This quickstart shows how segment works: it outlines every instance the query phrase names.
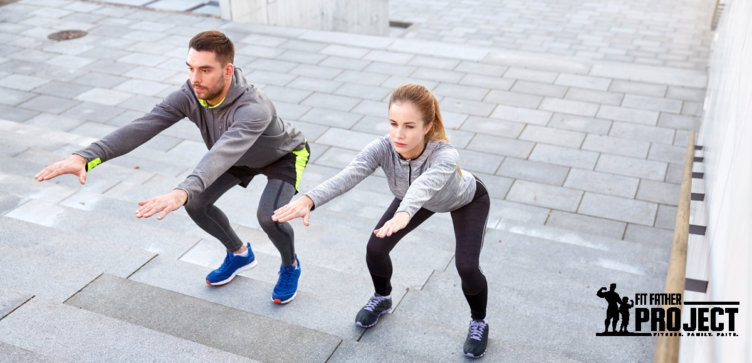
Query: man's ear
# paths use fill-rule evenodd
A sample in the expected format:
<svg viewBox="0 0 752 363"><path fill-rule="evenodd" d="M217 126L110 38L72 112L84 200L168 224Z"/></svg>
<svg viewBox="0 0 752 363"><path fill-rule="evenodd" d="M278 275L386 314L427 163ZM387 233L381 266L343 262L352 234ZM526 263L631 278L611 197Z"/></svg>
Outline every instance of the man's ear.
<svg viewBox="0 0 752 363"><path fill-rule="evenodd" d="M231 63L227 63L224 68L224 76L227 78L231 78L234 72L234 65Z"/></svg>

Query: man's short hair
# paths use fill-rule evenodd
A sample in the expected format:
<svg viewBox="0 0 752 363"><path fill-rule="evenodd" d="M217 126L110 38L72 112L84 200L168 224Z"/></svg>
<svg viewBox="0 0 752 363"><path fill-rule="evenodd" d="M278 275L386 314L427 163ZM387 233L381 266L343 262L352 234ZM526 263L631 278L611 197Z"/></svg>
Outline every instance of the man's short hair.
<svg viewBox="0 0 752 363"><path fill-rule="evenodd" d="M189 49L191 48L197 51L210 51L215 53L217 59L223 66L229 63L234 63L234 46L231 40L221 32L213 30L199 33L192 38L189 43Z"/></svg>

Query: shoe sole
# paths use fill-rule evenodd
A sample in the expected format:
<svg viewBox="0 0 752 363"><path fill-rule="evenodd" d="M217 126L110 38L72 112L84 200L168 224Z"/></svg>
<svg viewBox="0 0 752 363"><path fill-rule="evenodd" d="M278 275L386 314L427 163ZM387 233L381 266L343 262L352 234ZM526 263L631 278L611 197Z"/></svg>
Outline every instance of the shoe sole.
<svg viewBox="0 0 752 363"><path fill-rule="evenodd" d="M476 356L471 353L466 353L463 355L470 358L477 359L483 357L485 354L485 352L484 352L481 354Z"/></svg>
<svg viewBox="0 0 752 363"><path fill-rule="evenodd" d="M284 305L290 302L296 297L297 293L297 290L289 299L282 301L282 300L277 298L277 299L272 298L272 302L273 302L280 305Z"/></svg>
<svg viewBox="0 0 752 363"><path fill-rule="evenodd" d="M392 308L388 308L390 309L385 310L379 314L373 324L368 325L364 325L359 322L356 321L356 325L362 328L369 328L375 326L378 322L381 316L385 314L390 313L392 310Z"/></svg>
<svg viewBox="0 0 752 363"><path fill-rule="evenodd" d="M257 266L257 261L254 259L252 262L246 265L239 268L231 275L226 279L218 282L213 283L207 280L206 281L207 284L211 286L220 286L225 285L232 281L238 273L252 269Z"/></svg>

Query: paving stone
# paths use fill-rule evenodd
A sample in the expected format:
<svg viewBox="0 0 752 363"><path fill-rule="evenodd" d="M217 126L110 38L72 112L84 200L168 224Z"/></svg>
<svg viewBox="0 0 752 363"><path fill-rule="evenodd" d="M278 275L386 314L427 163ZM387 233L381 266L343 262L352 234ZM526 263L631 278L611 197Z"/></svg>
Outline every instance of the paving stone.
<svg viewBox="0 0 752 363"><path fill-rule="evenodd" d="M438 69L433 69L422 67L412 72L411 76L416 78L442 82L455 83L464 77L465 73L444 70Z"/></svg>
<svg viewBox="0 0 752 363"><path fill-rule="evenodd" d="M375 116L380 117L384 117L387 115L388 107L388 102L379 102L367 100L363 100L351 111L362 114Z"/></svg>
<svg viewBox="0 0 752 363"><path fill-rule="evenodd" d="M471 87L452 84L440 83L441 84L431 91L437 96L444 96L461 99L465 99L479 101L484 100L484 97L488 94L489 90L484 88Z"/></svg>
<svg viewBox="0 0 752 363"><path fill-rule="evenodd" d="M320 66L308 64L303 64L293 69L290 73L313 78L327 79L327 80L335 78L338 74L342 73L342 70L336 68Z"/></svg>
<svg viewBox="0 0 752 363"><path fill-rule="evenodd" d="M490 76L500 77L507 71L508 67L478 63L474 62L462 61L458 66L454 68L455 71L469 73L485 75Z"/></svg>
<svg viewBox="0 0 752 363"><path fill-rule="evenodd" d="M73 98L89 89L89 87L68 82L51 81L34 89L34 93L38 93L53 96L64 98Z"/></svg>
<svg viewBox="0 0 752 363"><path fill-rule="evenodd" d="M408 39L397 39L387 48L393 50L433 56L457 58L474 61L481 61L488 53L488 51L480 48L461 45L448 44L436 42Z"/></svg>
<svg viewBox="0 0 752 363"><path fill-rule="evenodd" d="M362 84L371 86L380 84L384 82L389 76L377 73L363 72L345 71L335 78L336 81Z"/></svg>
<svg viewBox="0 0 752 363"><path fill-rule="evenodd" d="M439 82L420 79L410 76L391 76L381 84L382 87L386 87L388 88L395 89L406 84L419 84L425 87L430 90L436 87Z"/></svg>
<svg viewBox="0 0 752 363"><path fill-rule="evenodd" d="M438 68L451 70L458 66L462 62L456 59L448 58L443 58L428 56L417 55L410 59L408 64L414 66L423 66L431 68ZM474 63L470 63L470 65L478 65L480 64ZM462 71L469 72L466 70L457 70Z"/></svg>
<svg viewBox="0 0 752 363"><path fill-rule="evenodd" d="M241 357L176 337L70 306L35 298L4 320L0 328L0 335L2 341L43 355L71 361L122 360L136 361L151 360L171 360L198 361L197 356L207 359L237 362L249 361Z"/></svg>
<svg viewBox="0 0 752 363"><path fill-rule="evenodd" d="M594 64L589 74L595 76L612 78L643 82L653 82L670 85L692 87L705 87L707 83L707 75L700 71L679 69L666 67L658 67L634 65L628 64L616 65Z"/></svg>
<svg viewBox="0 0 752 363"><path fill-rule="evenodd" d="M34 93L19 91L0 87L0 104L11 106L17 105L34 97L36 97Z"/></svg>
<svg viewBox="0 0 752 363"><path fill-rule="evenodd" d="M506 198L509 200L536 206L572 211L578 210L577 209L583 194L581 191L521 180L517 179L514 183L509 191Z"/></svg>
<svg viewBox="0 0 752 363"><path fill-rule="evenodd" d="M322 125L346 128L350 128L351 127L362 118L362 115L317 107L306 113L306 114L299 118L300 120Z"/></svg>
<svg viewBox="0 0 752 363"><path fill-rule="evenodd" d="M573 74L561 73L555 80L554 84L564 86L575 87L605 91L610 87L611 80L608 78L593 77Z"/></svg>
<svg viewBox="0 0 752 363"><path fill-rule="evenodd" d="M463 114L479 116L489 116L494 109L495 105L490 103L480 102L451 97L445 97L440 100L440 106L442 111L445 112L445 111Z"/></svg>
<svg viewBox="0 0 752 363"><path fill-rule="evenodd" d="M635 178L620 176L612 174L596 172L574 168L572 168L567 177L564 187L624 197L633 198L638 190L639 179Z"/></svg>
<svg viewBox="0 0 752 363"><path fill-rule="evenodd" d="M247 74L247 79L253 83L261 83L282 86L284 86L288 84L297 77L293 75L286 73L282 73L270 71L263 70L261 71L255 71Z"/></svg>
<svg viewBox="0 0 752 363"><path fill-rule="evenodd" d="M319 65L325 66L339 68L347 70L352 70L356 71L363 70L370 62L362 60L356 59L347 58L340 56L334 56L332 55L323 60Z"/></svg>
<svg viewBox="0 0 752 363"><path fill-rule="evenodd" d="M462 149L458 149L459 155L460 156L459 163L460 167L474 172L480 172L488 174L494 174L503 160L503 157L487 153L478 152Z"/></svg>
<svg viewBox="0 0 752 363"><path fill-rule="evenodd" d="M567 87L548 84L547 83L523 81L524 80L517 80L511 90L511 91L537 95L549 97L557 97L562 98L567 92Z"/></svg>
<svg viewBox="0 0 752 363"><path fill-rule="evenodd" d="M659 204L656 220L655 227L660 228L666 229L672 231L674 230L676 224L676 220L677 208L675 207Z"/></svg>
<svg viewBox="0 0 752 363"><path fill-rule="evenodd" d="M675 133L672 129L634 124L615 121L609 133L610 136L639 141L646 141L665 144L671 144Z"/></svg>
<svg viewBox="0 0 752 363"><path fill-rule="evenodd" d="M673 238L673 231L664 229L656 228L630 223L627 227L625 236L625 240L638 241L647 244L653 245L666 244L670 244Z"/></svg>
<svg viewBox="0 0 752 363"><path fill-rule="evenodd" d="M617 92L657 97L665 97L668 87L665 85L653 84L638 82L634 82L622 80L613 80L609 90L613 92Z"/></svg>
<svg viewBox="0 0 752 363"><path fill-rule="evenodd" d="M515 80L500 78L489 77L480 75L472 74L466 74L458 83L464 85L481 87L485 88L501 90L509 90L515 82Z"/></svg>
<svg viewBox="0 0 752 363"><path fill-rule="evenodd" d="M700 124L700 120L696 116L679 115L668 113L662 112L658 120L658 126L685 130L697 130Z"/></svg>
<svg viewBox="0 0 752 363"><path fill-rule="evenodd" d="M569 171L569 168L562 166L539 162L507 157L502 163L497 173L498 175L507 176L513 178L545 183L558 186L562 185Z"/></svg>
<svg viewBox="0 0 752 363"><path fill-rule="evenodd" d="M681 101L664 98L660 98L648 96L640 96L628 94L624 98L622 105L626 107L648 110L667 112L678 113L681 111L682 103Z"/></svg>
<svg viewBox="0 0 752 363"><path fill-rule="evenodd" d="M630 108L602 105L598 111L597 117L605 119L611 119L617 121L623 121L653 126L656 125L658 118L659 112Z"/></svg>
<svg viewBox="0 0 752 363"><path fill-rule="evenodd" d="M657 204L605 195L585 192L581 205L579 206L578 213L621 221L645 225L652 226L654 221L657 210Z"/></svg>
<svg viewBox="0 0 752 363"><path fill-rule="evenodd" d="M375 86L371 86L360 84L346 83L334 92L336 95L347 96L356 96L360 98L368 99L378 101L385 99L391 92L391 90L386 88Z"/></svg>
<svg viewBox="0 0 752 363"><path fill-rule="evenodd" d="M574 230L594 235L601 235L617 239L621 239L625 233L626 223L614 221L610 220L554 210L551 213L546 223L547 226L559 227L565 229Z"/></svg>
<svg viewBox="0 0 752 363"><path fill-rule="evenodd" d="M648 180L642 180L636 197L637 199L675 206L678 205L680 189L680 184L666 183L658 181Z"/></svg>
<svg viewBox="0 0 752 363"><path fill-rule="evenodd" d="M369 49L351 46L347 46L332 44L319 51L323 54L341 57L348 58L354 58L359 59L366 55L369 51Z"/></svg>
<svg viewBox="0 0 752 363"><path fill-rule="evenodd" d="M362 149L376 138L373 135L359 132L334 128L330 128L320 137L316 141L317 143L339 147L358 151Z"/></svg>
<svg viewBox="0 0 752 363"><path fill-rule="evenodd" d="M535 144L530 142L500 137L485 135L477 135L470 143L466 149L506 156L511 156L524 159L529 155Z"/></svg>
<svg viewBox="0 0 752 363"><path fill-rule="evenodd" d="M316 92L303 101L302 104L314 107L320 107L342 111L349 111L360 102L361 99L352 97L328 95Z"/></svg>
<svg viewBox="0 0 752 363"><path fill-rule="evenodd" d="M547 124L551 117L552 113L550 112L510 106L498 105L493 111L491 115L492 118L497 118L512 121L522 122L530 124L543 125Z"/></svg>
<svg viewBox="0 0 752 363"><path fill-rule="evenodd" d="M680 164L683 164L686 158L687 151L686 147L666 145L662 144L652 144L650 151L648 155L648 159L653 160L663 161Z"/></svg>
<svg viewBox="0 0 752 363"><path fill-rule="evenodd" d="M18 90L25 91L29 91L44 84L48 82L48 81L42 78L31 76L15 74L12 74L4 78L0 79L0 87L5 87Z"/></svg>
<svg viewBox="0 0 752 363"><path fill-rule="evenodd" d="M478 177L484 184L491 198L502 199L505 197L514 181L512 178L508 178L499 176L485 174L477 172L473 172L473 175ZM488 224L493 223L489 219Z"/></svg>
<svg viewBox="0 0 752 363"><path fill-rule="evenodd" d="M615 105L620 105L625 94L619 93L609 92L596 90L576 88L570 88L567 92L565 98L566 99L581 101L593 102L602 104Z"/></svg>
<svg viewBox="0 0 752 363"><path fill-rule="evenodd" d="M640 141L623 139L609 136L595 135L588 135L583 144L582 145L582 150L589 150L634 157L639 158L645 158L647 155L650 147L650 143L646 141Z"/></svg>
<svg viewBox="0 0 752 363"><path fill-rule="evenodd" d="M390 75L405 76L409 76L416 71L416 67L403 65L386 63L377 62L373 62L366 67L365 67L364 71L372 73ZM420 74L416 75L414 73L413 77L417 78L432 79Z"/></svg>
<svg viewBox="0 0 752 363"><path fill-rule="evenodd" d="M522 108L537 109L543 99L541 96L523 94L516 92L511 92L499 90L492 90L482 100L486 102L491 102L503 105L520 107Z"/></svg>
<svg viewBox="0 0 752 363"><path fill-rule="evenodd" d="M538 207L526 204L523 204L506 200L496 199L492 199L493 207L491 212L493 216L489 216L489 223L495 220L500 221L509 221L521 223L528 223L540 225L544 224L550 211L549 208Z"/></svg>
<svg viewBox="0 0 752 363"><path fill-rule="evenodd" d="M678 99L688 101L700 102L704 102L705 100L706 93L704 88L696 88L673 86L669 86L667 92L666 97L672 99Z"/></svg>
<svg viewBox="0 0 752 363"><path fill-rule="evenodd" d="M544 83L551 84L556 80L558 74L555 72L540 71L516 67L510 67L504 75L504 78L508 78L527 81Z"/></svg>
<svg viewBox="0 0 752 363"><path fill-rule="evenodd" d="M79 103L79 102L72 100L51 96L40 95L20 104L19 106L26 109L43 112L58 114L73 107Z"/></svg>
<svg viewBox="0 0 752 363"><path fill-rule="evenodd" d="M298 77L287 85L287 86L299 89L321 92L332 92L342 85L341 82L326 80L319 79L306 77Z"/></svg>
<svg viewBox="0 0 752 363"><path fill-rule="evenodd" d="M379 50L371 50L361 59L368 60L379 62L398 64L407 64L413 56L412 54Z"/></svg>
<svg viewBox="0 0 752 363"><path fill-rule="evenodd" d="M277 360L282 346L287 350L286 357L293 359L324 359L329 356L340 342L340 338L324 333L288 324L174 292L154 287L141 283L109 276L103 275L90 284L70 300L67 304L142 326L187 340L196 342L220 350L242 356L259 358L263 360ZM214 335L213 330L231 327L237 339ZM258 344L249 344L239 337L249 338ZM267 331L274 331L280 334L268 335ZM175 311L171 315L168 311Z"/></svg>
<svg viewBox="0 0 752 363"><path fill-rule="evenodd" d="M585 134L579 132L559 130L552 128L531 125L527 125L519 137L521 140L525 140L570 147L575 148L579 148L585 138Z"/></svg>
<svg viewBox="0 0 752 363"><path fill-rule="evenodd" d="M75 98L82 101L92 102L110 106L118 104L123 102L133 95L130 93L100 88L94 88L82 93Z"/></svg>
<svg viewBox="0 0 752 363"><path fill-rule="evenodd" d="M668 164L663 162L633 158L615 155L603 154L598 160L595 170L600 171L608 172L616 174L656 180L663 181L666 174Z"/></svg>
<svg viewBox="0 0 752 363"><path fill-rule="evenodd" d="M146 95L154 95L168 88L170 86L164 83L142 80L133 79L124 82L113 88L116 90L128 93L136 93ZM94 103L99 101L93 100ZM119 96L112 96L117 98ZM95 96L95 98L99 96Z"/></svg>
<svg viewBox="0 0 752 363"><path fill-rule="evenodd" d="M96 72L90 72L87 77L80 77L73 80L73 82L93 87L99 87L108 88L113 87L129 79L125 77Z"/></svg>
<svg viewBox="0 0 752 363"><path fill-rule="evenodd" d="M56 360L37 353L8 344L0 342L0 354L7 360L13 362L55 362Z"/></svg>
<svg viewBox="0 0 752 363"><path fill-rule="evenodd" d="M549 163L586 169L593 169L598 159L598 153L593 152L551 145L541 144L537 144L530 155L529 159L532 161L539 161Z"/></svg>

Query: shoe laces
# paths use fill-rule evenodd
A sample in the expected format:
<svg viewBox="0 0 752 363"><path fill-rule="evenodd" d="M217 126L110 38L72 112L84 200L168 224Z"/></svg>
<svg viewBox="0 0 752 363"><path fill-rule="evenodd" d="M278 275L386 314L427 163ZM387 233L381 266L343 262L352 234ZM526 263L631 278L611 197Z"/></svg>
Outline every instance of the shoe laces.
<svg viewBox="0 0 752 363"><path fill-rule="evenodd" d="M373 311L377 305L386 299L388 297L380 296L374 296L376 295L372 296L364 307L364 309L369 311Z"/></svg>
<svg viewBox="0 0 752 363"><path fill-rule="evenodd" d="M470 326L469 331L470 329L470 337L471 339L481 341L482 339L483 333L487 325L485 321L479 320L472 320Z"/></svg>
<svg viewBox="0 0 752 363"><path fill-rule="evenodd" d="M279 282L280 287L285 288L285 289L292 285L292 283L294 280L293 271L295 270L294 265L292 269L287 269L286 266L282 266L279 273L280 277Z"/></svg>
<svg viewBox="0 0 752 363"><path fill-rule="evenodd" d="M233 257L233 253L229 252L227 252L226 256L224 260L224 261L220 267L220 269L224 269L230 266Z"/></svg>

